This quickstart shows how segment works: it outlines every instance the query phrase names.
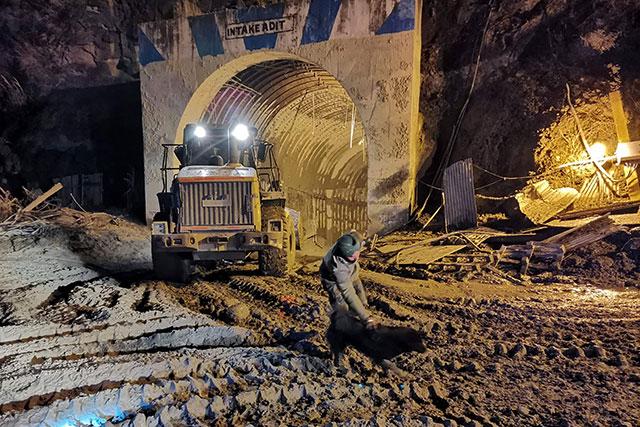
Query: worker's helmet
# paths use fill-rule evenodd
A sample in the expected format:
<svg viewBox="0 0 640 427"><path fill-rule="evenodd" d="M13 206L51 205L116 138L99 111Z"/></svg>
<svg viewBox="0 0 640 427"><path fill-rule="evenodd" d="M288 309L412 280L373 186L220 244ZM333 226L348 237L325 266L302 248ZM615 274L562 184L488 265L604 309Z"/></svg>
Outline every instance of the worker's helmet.
<svg viewBox="0 0 640 427"><path fill-rule="evenodd" d="M355 230L350 231L350 232L343 235L338 239L337 243L337 247L341 255L345 257L350 257L360 250L361 250L364 238L360 233Z"/></svg>

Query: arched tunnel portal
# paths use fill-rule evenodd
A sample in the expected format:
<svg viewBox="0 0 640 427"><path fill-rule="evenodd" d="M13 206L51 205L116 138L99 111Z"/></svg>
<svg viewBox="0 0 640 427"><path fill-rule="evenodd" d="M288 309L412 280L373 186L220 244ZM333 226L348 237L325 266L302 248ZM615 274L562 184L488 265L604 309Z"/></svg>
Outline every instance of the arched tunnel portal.
<svg viewBox="0 0 640 427"><path fill-rule="evenodd" d="M384 234L405 224L415 206L415 185L419 162L430 149L419 137L421 123L419 113L421 34L419 26L421 5L419 0L373 0L365 2L322 0L294 0L266 5L219 9L214 12L142 24L140 28L141 97L143 106L146 217L149 222L159 207L156 195L162 188L163 145L182 142L186 124L202 121L226 127L241 121L258 129L259 137L274 144L291 207L302 212L308 234L326 238L317 240L322 247L343 232L355 228L374 234Z"/></svg>
<svg viewBox="0 0 640 427"><path fill-rule="evenodd" d="M321 67L300 59L287 58L264 60L248 66L229 77L228 73L216 71L203 85L218 81L216 93L209 91L210 100L198 118L199 122L220 126L228 126L240 122L256 127L260 138L274 144L276 158L282 174L288 206L301 212L306 236L314 236L317 243L323 246L351 228L367 230L367 160L365 131L355 104L338 80ZM220 79L226 80L220 85Z"/></svg>

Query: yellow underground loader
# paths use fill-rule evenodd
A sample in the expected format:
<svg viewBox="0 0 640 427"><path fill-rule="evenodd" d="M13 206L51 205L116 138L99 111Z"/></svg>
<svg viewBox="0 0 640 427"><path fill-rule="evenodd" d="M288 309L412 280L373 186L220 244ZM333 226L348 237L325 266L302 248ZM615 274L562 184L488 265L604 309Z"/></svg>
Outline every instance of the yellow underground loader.
<svg viewBox="0 0 640 427"><path fill-rule="evenodd" d="M164 150L162 170L163 191L157 194L160 208L154 217L152 225L152 255L154 271L157 279L180 282L188 282L197 263L207 264L243 260L257 251L260 272L265 275L282 276L287 274L295 264L296 243L301 241L297 230L301 230L300 214L285 207L286 199L272 145L256 138L256 131L241 124L231 128L219 128L198 124L190 124L184 129L184 144L163 144ZM169 165L169 155L176 155L179 167Z"/></svg>

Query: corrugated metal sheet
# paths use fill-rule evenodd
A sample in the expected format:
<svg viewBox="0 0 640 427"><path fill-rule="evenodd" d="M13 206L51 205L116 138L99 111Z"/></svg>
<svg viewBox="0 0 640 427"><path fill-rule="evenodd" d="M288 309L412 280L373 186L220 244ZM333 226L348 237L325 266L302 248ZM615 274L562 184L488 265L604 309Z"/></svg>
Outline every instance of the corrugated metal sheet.
<svg viewBox="0 0 640 427"><path fill-rule="evenodd" d="M605 206L615 202L616 197L613 192L600 173L595 173L590 179L586 180L580 190L579 195L573 203L573 210L581 210Z"/></svg>
<svg viewBox="0 0 640 427"><path fill-rule="evenodd" d="M473 169L472 159L468 159L457 162L445 169L443 179L445 224L447 231L471 228L477 227L477 209L474 186Z"/></svg>
<svg viewBox="0 0 640 427"><path fill-rule="evenodd" d="M542 180L526 188L524 191L517 194L516 199L519 205L520 209L533 223L540 224L544 223L556 215L565 210L579 197L579 192L575 189L567 187L557 189L553 189L546 180Z"/></svg>
<svg viewBox="0 0 640 427"><path fill-rule="evenodd" d="M238 182L204 182L180 183L181 211L180 219L182 226L217 226L240 225L253 225L253 216L251 198L251 182L246 181ZM220 206L207 206L207 201L218 201Z"/></svg>

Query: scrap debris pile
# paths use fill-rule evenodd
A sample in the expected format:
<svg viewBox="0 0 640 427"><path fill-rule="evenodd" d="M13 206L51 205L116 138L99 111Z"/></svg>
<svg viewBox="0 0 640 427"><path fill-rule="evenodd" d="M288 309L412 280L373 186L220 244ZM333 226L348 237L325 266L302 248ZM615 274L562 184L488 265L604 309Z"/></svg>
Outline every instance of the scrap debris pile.
<svg viewBox="0 0 640 427"><path fill-rule="evenodd" d="M538 227L515 234L507 233L484 227L441 234L423 233L395 233L375 241L363 262L370 269L404 276L445 280L444 275L453 275L460 280L479 279L491 281L507 281L517 284L539 279L530 277L535 274L545 277L550 273L564 273L564 260L573 255L579 250L617 233L627 236L626 242L633 242L632 231L619 224L610 215L606 214L598 217L576 222L575 226L564 230L549 226Z"/></svg>
<svg viewBox="0 0 640 427"><path fill-rule="evenodd" d="M59 210L45 201L62 188L62 184L57 184L41 195L37 195L25 189L28 198L32 200L24 207L22 202L13 196L6 190L0 188L0 229L6 230L20 228L35 227L43 221L59 215Z"/></svg>
<svg viewBox="0 0 640 427"><path fill-rule="evenodd" d="M26 200L22 201L15 197L8 191L0 187L0 231L5 233L38 234L48 222L54 220L62 225L70 225L77 224L88 225L107 222L117 224L118 218L108 214L82 211L59 206L49 200L64 187L58 182L47 191L40 194L24 189Z"/></svg>
<svg viewBox="0 0 640 427"><path fill-rule="evenodd" d="M581 272L563 267L601 267L596 263L584 263L584 249L608 238L620 237L610 252L599 250L600 259L618 256L621 276L637 273L639 239L634 235L640 228L640 212L611 214L638 208L640 202L629 201L615 204L606 204L590 209L576 209L575 202L583 193L569 187L554 189L547 180L534 181L513 196L517 201L521 212L535 227L515 234L480 226L476 201L480 197L474 188L473 159L464 159L446 168L443 175L442 203L418 233L396 233L374 241L371 251L364 262L369 269L404 276L445 280L444 275L454 275L458 280L481 279L491 282L504 281L520 284L530 281L546 281L559 274L580 275ZM445 234L422 233L441 210L443 210ZM604 275L615 272L615 259L613 264Z"/></svg>

